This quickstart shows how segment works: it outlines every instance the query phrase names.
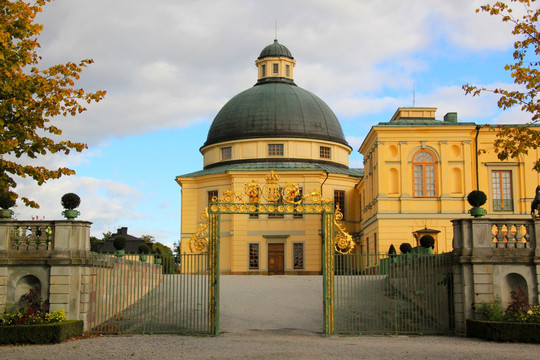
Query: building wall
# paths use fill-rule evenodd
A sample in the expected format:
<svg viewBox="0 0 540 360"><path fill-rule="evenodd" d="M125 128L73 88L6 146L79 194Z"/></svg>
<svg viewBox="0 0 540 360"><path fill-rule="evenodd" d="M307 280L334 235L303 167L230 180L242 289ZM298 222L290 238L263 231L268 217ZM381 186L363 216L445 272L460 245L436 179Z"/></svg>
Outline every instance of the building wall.
<svg viewBox="0 0 540 360"><path fill-rule="evenodd" d="M342 144L327 141L308 139L297 139L270 138L262 140L260 139L252 140L238 140L211 145L201 149L204 156L204 166L215 164L225 160L232 161L263 158L273 158L268 155L268 144L283 144L284 155L276 158L304 159L307 160L312 159L321 160L320 151L320 146L329 147L331 156L329 159L322 159L342 164L348 167L349 161L350 148ZM231 159L222 159L221 149L227 147L231 147Z"/></svg>
<svg viewBox="0 0 540 360"><path fill-rule="evenodd" d="M473 124L456 124L409 126L374 126L366 138L359 151L364 155L365 176L357 188L361 211L360 243L363 250L386 252L392 243L397 250L402 242L408 242L416 246L412 232L426 227L439 231L436 240L436 252L452 251L451 220L470 217L468 211L471 207L467 201L467 193L478 188L486 193L488 201L484 206L490 217L510 217L528 214L536 186L540 183L540 175L532 170L534 161L540 157L540 151L533 150L518 159L500 161L492 147L497 133L486 127L478 128ZM425 197L414 196L413 156L420 150L428 150L436 158L435 183L436 189L435 196ZM494 205L494 188L492 178L494 171L509 171L512 184L513 209L497 209ZM376 249L373 244L375 237L378 241ZM478 155L478 149L487 151Z"/></svg>
<svg viewBox="0 0 540 360"><path fill-rule="evenodd" d="M233 215L220 215L220 266L223 274L268 274L268 248L270 243L284 243L284 262L285 274L320 274L322 269L321 215L309 214L297 219L291 214L284 215L283 218L273 218L265 214L260 214L258 219L250 218L249 214L237 214ZM183 253L190 253L191 236L198 230L197 224L208 203L208 191L218 191L218 196L222 197L226 190L231 190L243 197L245 184L255 180L262 188L269 171L233 171L220 175L208 175L195 178L182 178L182 235L181 248ZM297 183L303 190L304 195L313 191L322 191L323 198L333 201L334 190L345 190L345 223L350 232L355 231L357 208L356 194L354 187L359 179L351 176L336 174L327 174L322 171L282 171L277 173L281 178L279 184L290 182ZM304 269L293 269L293 243L304 243ZM249 269L249 243L259 244L259 269ZM237 198L234 202L242 202ZM305 203L312 202L308 198Z"/></svg>

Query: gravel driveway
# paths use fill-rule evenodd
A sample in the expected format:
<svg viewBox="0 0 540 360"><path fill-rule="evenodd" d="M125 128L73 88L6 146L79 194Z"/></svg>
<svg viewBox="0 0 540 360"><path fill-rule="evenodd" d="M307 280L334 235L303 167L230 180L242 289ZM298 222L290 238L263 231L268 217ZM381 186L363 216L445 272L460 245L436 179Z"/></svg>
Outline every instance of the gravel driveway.
<svg viewBox="0 0 540 360"><path fill-rule="evenodd" d="M292 330L254 330L246 332L226 333L216 337L204 337L159 335L110 336L77 340L55 345L9 346L0 346L0 359L72 359L76 360L93 359L249 359L379 359L436 359L440 360L451 359L491 360L502 359L536 360L540 358L540 345L495 343L466 338L426 336L420 337L396 336L325 337L317 334Z"/></svg>
<svg viewBox="0 0 540 360"><path fill-rule="evenodd" d="M0 346L0 360L19 359L166 359L378 359L472 359L476 360L515 359L523 360L540 359L540 345L495 343L474 339L455 337L431 336L340 336L326 337L322 335L322 276L289 277L285 276L262 277L258 276L221 276L221 335L216 337L165 335L142 335L104 336L80 339L52 345Z"/></svg>

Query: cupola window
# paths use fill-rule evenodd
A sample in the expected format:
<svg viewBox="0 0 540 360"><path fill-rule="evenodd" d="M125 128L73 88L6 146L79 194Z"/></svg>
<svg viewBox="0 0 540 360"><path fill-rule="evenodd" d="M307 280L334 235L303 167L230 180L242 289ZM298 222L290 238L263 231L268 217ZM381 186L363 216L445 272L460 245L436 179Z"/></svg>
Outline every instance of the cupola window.
<svg viewBox="0 0 540 360"><path fill-rule="evenodd" d="M268 144L268 156L284 156L284 148L283 144Z"/></svg>
<svg viewBox="0 0 540 360"><path fill-rule="evenodd" d="M278 75L279 73L279 64L275 63L273 65L273 75Z"/></svg>
<svg viewBox="0 0 540 360"><path fill-rule="evenodd" d="M261 75L262 77L266 77L266 64L262 64L261 67Z"/></svg>
<svg viewBox="0 0 540 360"><path fill-rule="evenodd" d="M331 149L330 147L322 146L320 148L320 158L325 159L331 159Z"/></svg>
<svg viewBox="0 0 540 360"><path fill-rule="evenodd" d="M229 145L229 147L225 147L221 148L221 160L228 160L232 159L232 149Z"/></svg>
<svg viewBox="0 0 540 360"><path fill-rule="evenodd" d="M286 65L286 76L289 77L290 77L290 65Z"/></svg>

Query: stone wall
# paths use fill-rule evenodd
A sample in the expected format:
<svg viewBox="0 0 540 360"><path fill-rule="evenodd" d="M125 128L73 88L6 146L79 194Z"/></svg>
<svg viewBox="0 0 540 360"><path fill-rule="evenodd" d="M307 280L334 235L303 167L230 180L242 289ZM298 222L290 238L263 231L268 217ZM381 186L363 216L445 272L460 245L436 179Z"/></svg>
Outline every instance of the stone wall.
<svg viewBox="0 0 540 360"><path fill-rule="evenodd" d="M531 304L538 304L539 299L540 267L540 251L537 247L537 241L540 235L540 220L528 218L494 219L484 218L476 219L465 219L453 220L454 234L453 245L456 263L454 267L454 302L456 329L457 334L464 334L466 330L466 319L476 319L481 316L475 310L475 304L501 299L504 308L511 302L510 292L522 289L527 295Z"/></svg>

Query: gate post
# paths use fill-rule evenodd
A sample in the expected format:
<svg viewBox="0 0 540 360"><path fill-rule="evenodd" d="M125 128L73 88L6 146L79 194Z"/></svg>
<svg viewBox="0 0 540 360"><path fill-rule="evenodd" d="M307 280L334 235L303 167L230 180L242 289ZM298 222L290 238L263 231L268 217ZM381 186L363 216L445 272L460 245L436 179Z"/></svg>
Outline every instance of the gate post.
<svg viewBox="0 0 540 360"><path fill-rule="evenodd" d="M209 265L209 331L211 335L219 335L219 279L220 275L219 252L220 245L219 232L219 214L213 213L209 213L208 217L209 221L208 257Z"/></svg>
<svg viewBox="0 0 540 360"><path fill-rule="evenodd" d="M335 333L334 320L334 244L333 240L334 236L334 213L323 212L322 219L323 247L323 297L324 319L324 335L332 335Z"/></svg>

